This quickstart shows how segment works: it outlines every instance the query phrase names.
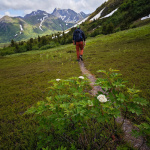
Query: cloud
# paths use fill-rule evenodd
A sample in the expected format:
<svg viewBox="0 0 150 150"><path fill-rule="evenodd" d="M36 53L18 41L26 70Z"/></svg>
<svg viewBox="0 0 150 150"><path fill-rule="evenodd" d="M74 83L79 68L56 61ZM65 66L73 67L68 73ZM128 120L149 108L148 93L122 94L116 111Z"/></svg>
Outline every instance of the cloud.
<svg viewBox="0 0 150 150"><path fill-rule="evenodd" d="M4 15L11 16L10 12L8 11L4 13L6 14Z"/></svg>
<svg viewBox="0 0 150 150"><path fill-rule="evenodd" d="M55 9L54 8L68 9L68 8L73 10L77 12L81 12L82 11L86 13L91 13L98 7L107 0L102 0L98 2L97 0L64 0L66 1L60 0L26 0L0 0L0 10L6 10L10 9L17 10L23 10L25 13L26 15L26 12L30 13L32 11L38 10L38 9L47 11L49 13L53 13L51 12Z"/></svg>
<svg viewBox="0 0 150 150"><path fill-rule="evenodd" d="M4 15L0 15L0 20L3 16Z"/></svg>

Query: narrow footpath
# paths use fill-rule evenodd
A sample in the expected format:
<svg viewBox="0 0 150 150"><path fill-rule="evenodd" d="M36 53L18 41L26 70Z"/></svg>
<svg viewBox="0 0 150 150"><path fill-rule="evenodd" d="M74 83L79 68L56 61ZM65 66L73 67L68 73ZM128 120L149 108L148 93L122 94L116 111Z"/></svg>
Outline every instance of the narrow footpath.
<svg viewBox="0 0 150 150"><path fill-rule="evenodd" d="M131 131L134 129L137 129L138 131L137 127L133 126L133 125L129 120L125 119L123 125L122 124L122 129L124 132L124 139L126 142L131 144L135 149L142 150L150 150L150 149L146 144L143 137L141 136L140 136L137 138L136 138L131 135ZM81 70L84 76L85 74L86 76L90 81L90 85L92 88L92 90L90 92L91 95L96 96L96 94L99 92L97 91L102 91L104 94L104 92L100 86L94 86L96 79L96 77L89 72L91 71L89 71L85 68L84 63L83 61L79 61L79 65ZM123 117L118 117L120 118L116 118L116 122L118 123L122 123L123 121Z"/></svg>

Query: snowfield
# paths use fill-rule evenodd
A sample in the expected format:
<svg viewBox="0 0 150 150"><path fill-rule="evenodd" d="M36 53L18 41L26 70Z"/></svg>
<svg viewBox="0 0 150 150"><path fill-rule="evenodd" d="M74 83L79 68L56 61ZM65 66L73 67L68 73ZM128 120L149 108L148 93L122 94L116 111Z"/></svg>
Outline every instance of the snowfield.
<svg viewBox="0 0 150 150"><path fill-rule="evenodd" d="M144 20L150 18L150 13L149 15L141 18L141 20Z"/></svg>
<svg viewBox="0 0 150 150"><path fill-rule="evenodd" d="M46 17L47 19L48 15L46 14L43 15L47 15L42 18L44 19L40 19L41 21L39 28L39 29L43 31L42 29L42 25Z"/></svg>
<svg viewBox="0 0 150 150"><path fill-rule="evenodd" d="M112 12L101 18L100 19L106 18L112 16L118 9L118 8L112 11Z"/></svg>
<svg viewBox="0 0 150 150"><path fill-rule="evenodd" d="M105 8L103 8L100 12L91 19L89 20L92 21L98 19L100 16L101 18L101 15L103 11Z"/></svg>
<svg viewBox="0 0 150 150"><path fill-rule="evenodd" d="M21 24L20 26L20 30L23 31L23 28Z"/></svg>

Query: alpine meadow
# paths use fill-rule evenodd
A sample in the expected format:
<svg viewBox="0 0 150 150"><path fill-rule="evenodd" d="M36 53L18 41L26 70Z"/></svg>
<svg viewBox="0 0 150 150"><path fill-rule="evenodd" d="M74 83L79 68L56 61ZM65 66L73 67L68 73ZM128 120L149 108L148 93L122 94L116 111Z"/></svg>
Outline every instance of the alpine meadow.
<svg viewBox="0 0 150 150"><path fill-rule="evenodd" d="M75 150L79 149L84 150L149 150L150 148L150 81L150 1L146 0L109 0L100 5L92 14L76 13L70 9L54 9L53 13L49 14L44 11L39 10L27 15L23 18L5 16L0 19L0 103L0 150ZM72 42L73 34L78 24L86 36L86 44L84 48L83 61L76 61L76 48ZM44 18L41 21L38 17Z"/></svg>

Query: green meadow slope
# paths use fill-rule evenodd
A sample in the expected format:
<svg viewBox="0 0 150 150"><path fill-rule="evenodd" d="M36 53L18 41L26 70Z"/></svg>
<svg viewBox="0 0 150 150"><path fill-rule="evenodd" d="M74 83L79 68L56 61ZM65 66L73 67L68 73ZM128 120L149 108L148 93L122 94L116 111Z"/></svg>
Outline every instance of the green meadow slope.
<svg viewBox="0 0 150 150"><path fill-rule="evenodd" d="M69 77L82 75L81 73L78 62L76 62L76 56L75 47L71 44L50 49L41 51L32 51L24 53L11 55L10 56L0 57L0 88L1 92L0 97L0 123L0 139L1 143L0 145L0 149L35 149L36 145L36 134L35 130L36 122L31 121L31 117L24 116L23 113L30 107L38 101L45 100L49 90L48 87L50 86L48 83L49 80L58 78L65 79ZM107 35L100 35L94 38L87 39L87 43L84 52L84 61L86 68L98 77L101 76L96 71L100 69L108 70L110 68L115 69L119 69L122 74L124 79L129 81L128 84L132 88L134 84L137 88L142 90L141 95L142 96L149 100L150 78L149 80L150 68L150 64L149 60L150 54L150 45L149 47L150 35L149 33L150 29L150 25L149 25L138 28L124 31L113 34ZM138 118L138 122L144 120L144 116L150 116L149 109L144 107L144 114ZM129 118L137 122L136 116L135 116Z"/></svg>
<svg viewBox="0 0 150 150"><path fill-rule="evenodd" d="M96 71L100 69L104 70L108 70L109 68L116 69L120 70L120 72L123 76L124 80L128 81L127 85L131 88L135 86L136 89L140 89L141 91L141 96L145 98L150 102L150 80L149 76L150 72L150 44L149 46L150 38L150 24L147 25L139 28L138 28L127 30L113 34L107 35L106 36L102 35L95 37L97 38L90 39L86 46L84 53L85 59L85 65L87 68L89 70L98 77L102 76ZM132 119L138 121L142 120L145 115L146 115L150 116L149 107L146 108L148 109L144 109L144 115L139 117L134 116L130 115L130 120L132 116Z"/></svg>
<svg viewBox="0 0 150 150"><path fill-rule="evenodd" d="M127 30L113 34L107 35L102 35L98 36L95 38L91 38L87 44L84 52L85 58L85 65L92 73L97 75L98 76L99 76L97 72L95 72L99 69L108 70L109 68L118 69L119 69L122 74L123 74L123 78L129 81L128 85L132 86L134 85L138 88L142 90L143 96L149 98L149 92L150 87L149 83L150 63L150 48L149 44L150 40L150 24L145 26L138 28Z"/></svg>

